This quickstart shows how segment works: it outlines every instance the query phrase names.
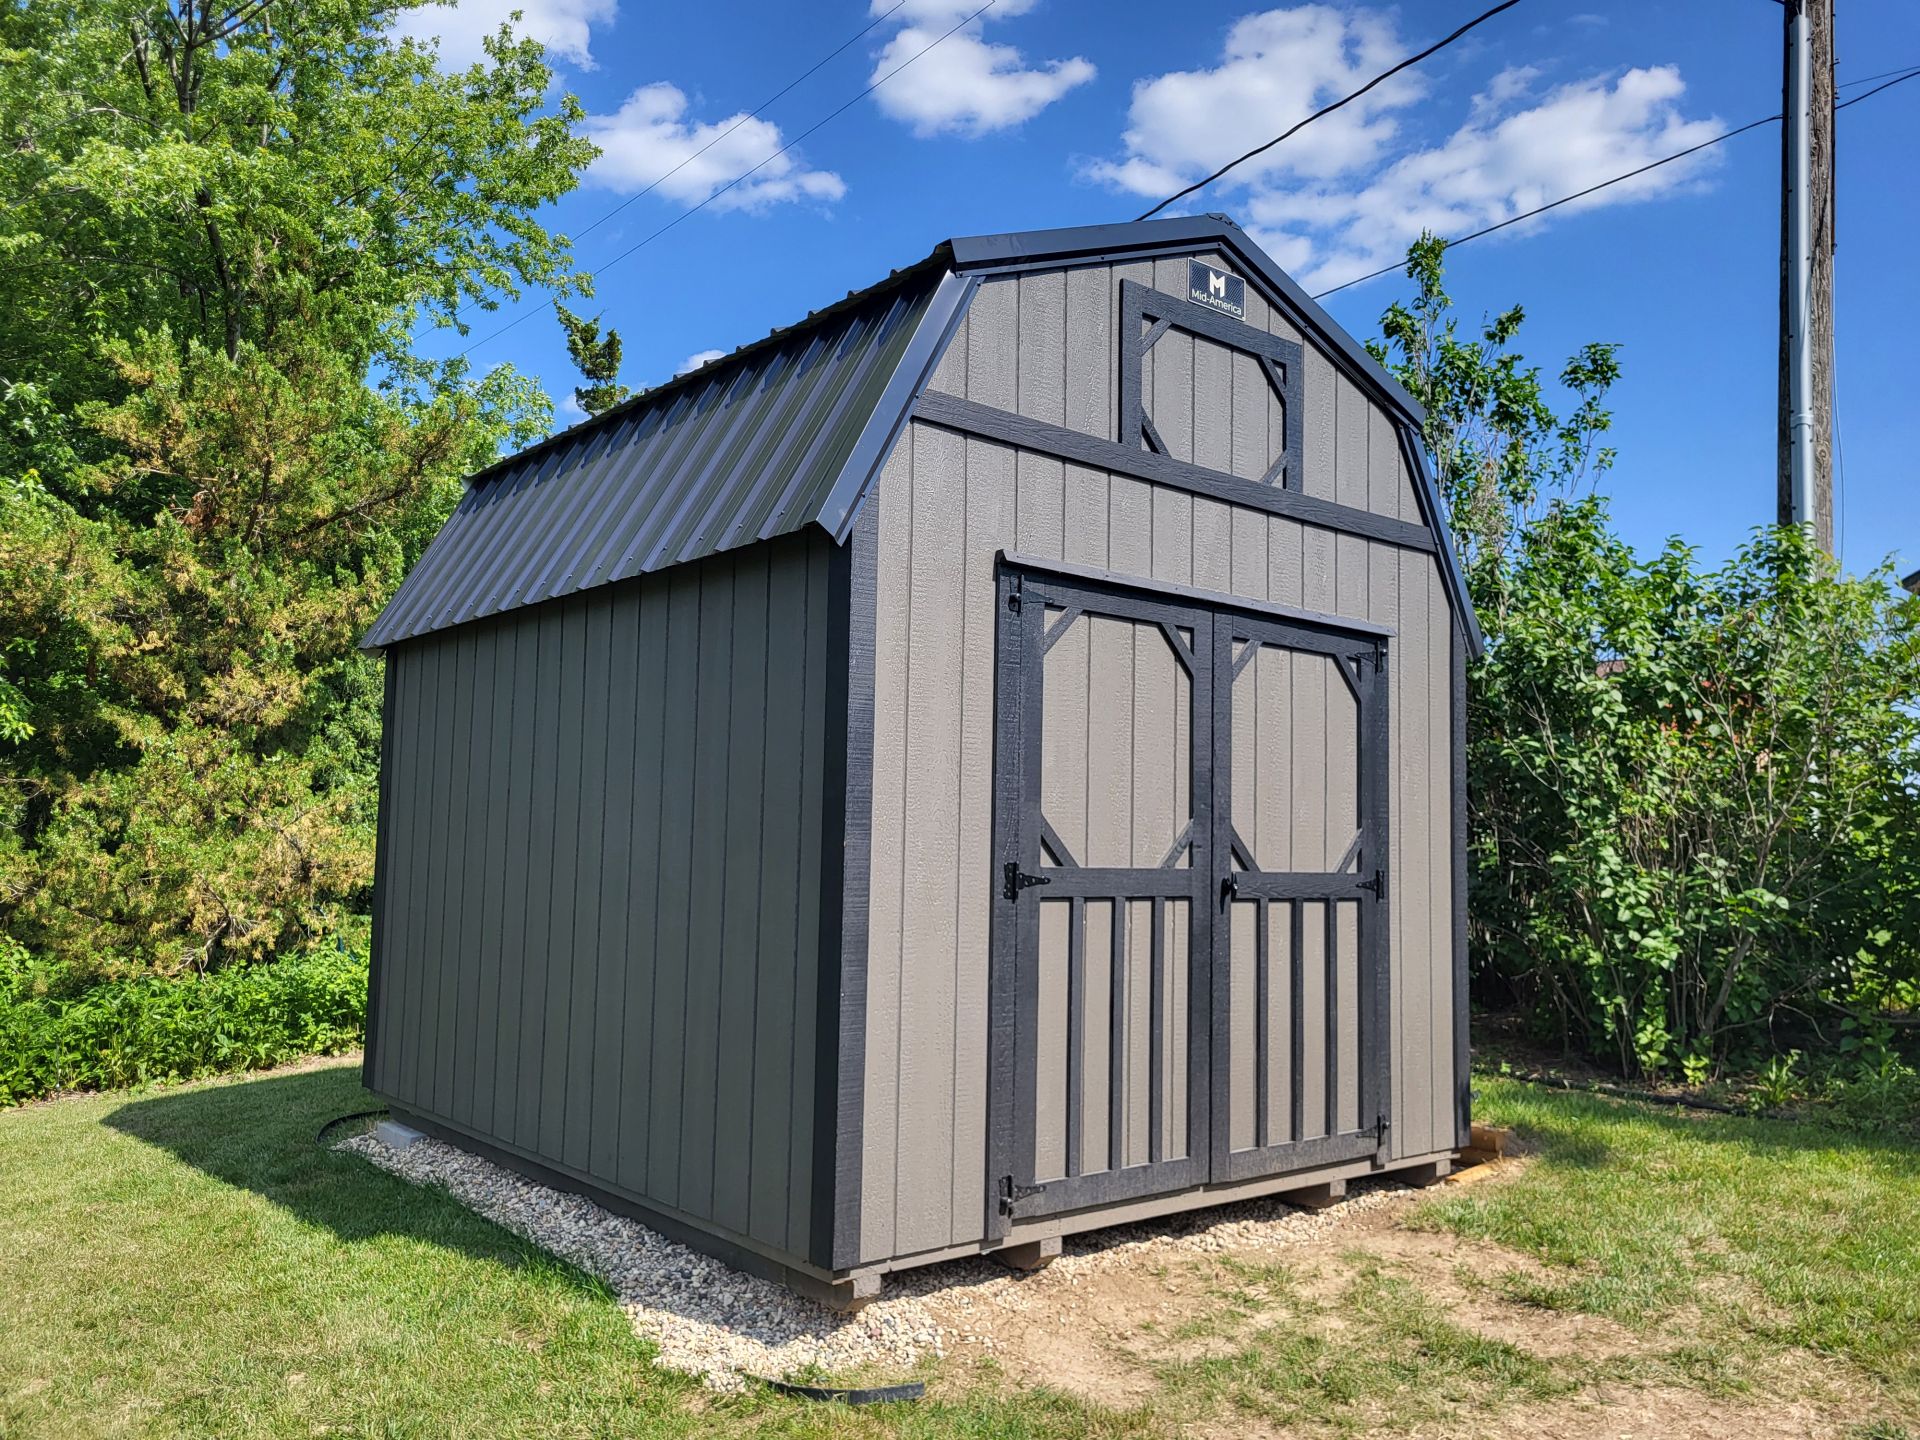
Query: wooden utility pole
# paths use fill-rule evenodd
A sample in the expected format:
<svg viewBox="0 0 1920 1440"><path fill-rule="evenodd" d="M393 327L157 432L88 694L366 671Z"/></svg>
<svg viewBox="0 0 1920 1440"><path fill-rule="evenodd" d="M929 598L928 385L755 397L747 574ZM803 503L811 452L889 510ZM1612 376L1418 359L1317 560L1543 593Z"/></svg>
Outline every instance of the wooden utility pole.
<svg viewBox="0 0 1920 1440"><path fill-rule="evenodd" d="M1820 548L1832 553L1834 537L1832 466L1834 178L1833 0L1785 0L1784 56L1778 454L1778 522L1807 524Z"/></svg>

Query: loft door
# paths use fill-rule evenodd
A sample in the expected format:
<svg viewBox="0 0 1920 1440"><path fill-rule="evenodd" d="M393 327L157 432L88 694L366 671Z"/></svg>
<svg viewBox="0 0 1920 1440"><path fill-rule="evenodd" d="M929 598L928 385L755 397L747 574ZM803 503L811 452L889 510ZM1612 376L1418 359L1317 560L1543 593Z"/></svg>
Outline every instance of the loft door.
<svg viewBox="0 0 1920 1440"><path fill-rule="evenodd" d="M1374 1153L1381 1143L1384 838L1384 651L1371 639L1283 624L1100 583L1008 567L999 579L989 1226L1001 1235L1013 1218L1046 1215Z"/></svg>

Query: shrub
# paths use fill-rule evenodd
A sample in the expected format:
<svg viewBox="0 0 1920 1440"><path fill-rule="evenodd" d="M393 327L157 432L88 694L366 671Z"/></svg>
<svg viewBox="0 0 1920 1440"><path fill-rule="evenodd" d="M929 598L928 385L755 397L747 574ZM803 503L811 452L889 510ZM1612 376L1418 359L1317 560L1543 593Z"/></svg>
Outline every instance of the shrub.
<svg viewBox="0 0 1920 1440"><path fill-rule="evenodd" d="M1794 527L1765 527L1727 564L1709 569L1679 540L1644 560L1619 538L1592 487L1613 465L1605 397L1620 372L1614 346L1584 346L1558 376L1573 408L1557 414L1540 373L1511 348L1525 317L1517 306L1471 330L1461 324L1442 285L1443 243L1424 238L1409 254L1416 295L1386 311L1376 351L1427 409L1427 437L1489 650L1468 674L1468 773L1472 870L1468 917L1476 990L1519 1002L1541 1036L1609 1061L1625 1073L1678 1073L1697 1083L1731 1059L1745 1068L1803 1047L1868 1098L1894 1085L1890 1027L1920 1017L1920 601L1899 595L1887 570L1849 580ZM1771 1083L1787 1087L1791 1070L1776 1066Z"/></svg>
<svg viewBox="0 0 1920 1440"><path fill-rule="evenodd" d="M269 964L237 967L176 979L149 977L103 983L69 998L30 994L16 979L24 953L9 945L0 957L0 1105L16 1104L60 1090L104 1088L264 1067L301 1057L350 1049L363 1039L369 968L364 950L324 948Z"/></svg>

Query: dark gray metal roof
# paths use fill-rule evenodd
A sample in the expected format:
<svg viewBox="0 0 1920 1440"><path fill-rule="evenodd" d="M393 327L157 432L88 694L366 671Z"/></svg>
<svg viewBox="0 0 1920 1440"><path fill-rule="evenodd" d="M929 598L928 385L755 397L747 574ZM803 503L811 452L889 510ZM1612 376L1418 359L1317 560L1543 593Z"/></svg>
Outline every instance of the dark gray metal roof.
<svg viewBox="0 0 1920 1440"><path fill-rule="evenodd" d="M921 325L936 304L955 309L968 286L946 273L943 250L925 262L770 336L475 474L463 499L360 643L370 649L819 524L837 530L896 431L932 353L934 326Z"/></svg>
<svg viewBox="0 0 1920 1440"><path fill-rule="evenodd" d="M1914 594L1920 595L1920 570L1916 570L1901 581L1902 587Z"/></svg>
<svg viewBox="0 0 1920 1440"><path fill-rule="evenodd" d="M1424 411L1374 358L1228 218L1207 216L958 238L939 244L928 258L787 328L554 436L473 476L466 495L360 644L374 648L819 524L841 540L973 291L984 275L1129 256L1212 249L1232 257L1266 298L1323 347L1339 368L1396 416L1454 605L1474 655L1484 646L1421 442Z"/></svg>

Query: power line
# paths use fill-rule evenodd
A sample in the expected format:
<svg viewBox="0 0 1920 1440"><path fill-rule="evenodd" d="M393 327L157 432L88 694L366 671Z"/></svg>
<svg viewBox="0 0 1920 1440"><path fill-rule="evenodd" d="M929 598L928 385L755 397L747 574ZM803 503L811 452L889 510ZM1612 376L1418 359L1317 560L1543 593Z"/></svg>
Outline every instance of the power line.
<svg viewBox="0 0 1920 1440"><path fill-rule="evenodd" d="M1916 67L1899 76L1835 106L1836 110L1846 108L1894 86L1916 78L1920 78L1920 67Z"/></svg>
<svg viewBox="0 0 1920 1440"><path fill-rule="evenodd" d="M1748 123L1708 140L1625 173L1466 235L1444 242L1449 249L1508 227L1691 155L1764 125L1777 122L1781 117L1775 114ZM1312 296L1317 300L1364 282L1405 268L1401 261L1345 282ZM1920 77L1919 66L1873 89L1837 105L1835 110L1847 108L1894 86Z"/></svg>
<svg viewBox="0 0 1920 1440"><path fill-rule="evenodd" d="M1879 72L1873 75L1858 78L1838 83L1837 88L1849 88L1893 75L1897 75L1909 70L1920 69L1920 65L1910 64Z"/></svg>
<svg viewBox="0 0 1920 1440"><path fill-rule="evenodd" d="M1168 197L1138 216L1137 220L1148 219L1168 206L1205 187L1246 161L1272 148L1319 119L1341 108L1364 95L1388 79L1448 46L1479 25L1518 4L1520 0L1504 0L1424 50L1407 58L1373 78L1360 88L1308 116L1281 134L1231 161L1203 179Z"/></svg>
<svg viewBox="0 0 1920 1440"><path fill-rule="evenodd" d="M725 139L750 120L754 119L899 10L907 0L897 0L894 4L775 93L735 119L732 124L717 133L704 144L634 194L625 198L573 235L576 241L596 229L628 206L648 194ZM483 299L476 299L456 309L454 320L483 304Z"/></svg>
<svg viewBox="0 0 1920 1440"><path fill-rule="evenodd" d="M960 20L947 31L905 60L756 164L732 179L631 246L612 257L592 272L595 278L638 251L749 178L760 169L788 152L991 8L999 0L988 1ZM527 319L553 306L555 301L551 297L469 345L458 354L462 357L502 335Z"/></svg>
<svg viewBox="0 0 1920 1440"><path fill-rule="evenodd" d="M1776 114L1753 121L1693 146L1535 208L1445 243L1449 249L1500 230L1694 154L1754 129L1778 121L1781 117ZM1406 262L1400 261L1315 294L1316 300L1374 278L1402 269Z"/></svg>

